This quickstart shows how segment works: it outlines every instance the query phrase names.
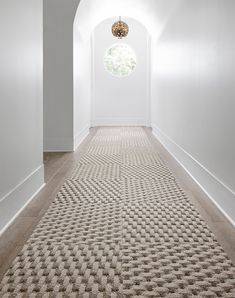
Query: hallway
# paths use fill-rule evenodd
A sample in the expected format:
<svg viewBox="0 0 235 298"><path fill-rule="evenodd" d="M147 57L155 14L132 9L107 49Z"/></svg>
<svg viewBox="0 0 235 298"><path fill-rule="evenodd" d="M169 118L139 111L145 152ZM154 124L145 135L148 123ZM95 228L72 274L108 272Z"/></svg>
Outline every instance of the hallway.
<svg viewBox="0 0 235 298"><path fill-rule="evenodd" d="M66 176L62 186L48 208L41 205L41 219L27 241L24 245L0 284L0 297L34 297L153 297L235 297L235 282L234 267L226 254L234 260L232 248L225 253L216 238L220 238L217 223L223 224L222 215L219 219L214 207L208 217L206 205L202 206L183 187L176 174L169 167L149 130L141 127L103 127L93 129L76 156L69 153L60 164ZM232 240L224 245L224 250L232 246ZM47 173L49 186L51 180L49 171Z"/></svg>
<svg viewBox="0 0 235 298"><path fill-rule="evenodd" d="M70 297L93 298L138 297L194 298L235 297L235 83L235 0L0 0L0 249L0 297L45 298Z"/></svg>

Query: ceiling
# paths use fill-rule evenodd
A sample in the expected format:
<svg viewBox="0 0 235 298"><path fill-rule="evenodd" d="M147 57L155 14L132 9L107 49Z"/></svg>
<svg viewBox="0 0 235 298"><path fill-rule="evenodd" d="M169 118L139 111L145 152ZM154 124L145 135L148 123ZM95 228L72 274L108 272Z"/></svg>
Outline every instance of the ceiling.
<svg viewBox="0 0 235 298"><path fill-rule="evenodd" d="M76 15L74 24L81 34L83 38L87 38L92 32L97 25L104 20L108 18L121 16L124 17L130 17L135 19L142 23L147 29L152 36L158 37L162 31L169 17L173 11L177 8L179 4L183 0L81 0Z"/></svg>

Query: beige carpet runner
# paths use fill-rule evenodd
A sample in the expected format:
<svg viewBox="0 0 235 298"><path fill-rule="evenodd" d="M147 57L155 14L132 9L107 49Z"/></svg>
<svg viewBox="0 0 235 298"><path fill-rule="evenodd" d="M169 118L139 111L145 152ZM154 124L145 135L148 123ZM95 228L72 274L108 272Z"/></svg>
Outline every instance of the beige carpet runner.
<svg viewBox="0 0 235 298"><path fill-rule="evenodd" d="M175 178L158 155L151 140L142 128L132 128L100 128L86 146L83 154L47 212L40 222L4 277L0 285L0 297L81 297L85 298L146 297L170 297L174 298L193 297L225 297L235 298L235 272L232 264L197 211L178 184Z"/></svg>

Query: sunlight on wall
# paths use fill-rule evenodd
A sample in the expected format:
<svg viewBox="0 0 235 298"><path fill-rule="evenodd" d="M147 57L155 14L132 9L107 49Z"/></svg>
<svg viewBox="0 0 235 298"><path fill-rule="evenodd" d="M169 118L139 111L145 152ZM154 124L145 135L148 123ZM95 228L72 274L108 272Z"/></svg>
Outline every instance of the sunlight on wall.
<svg viewBox="0 0 235 298"><path fill-rule="evenodd" d="M152 49L152 53L155 53L152 57L153 66L152 67L153 74L158 74L163 76L174 77L184 76L186 77L195 75L191 70L193 66L201 75L206 76L213 76L216 70L216 58L214 46L208 42L195 48L196 47L192 44L184 42L175 43L171 43L160 43L153 44Z"/></svg>

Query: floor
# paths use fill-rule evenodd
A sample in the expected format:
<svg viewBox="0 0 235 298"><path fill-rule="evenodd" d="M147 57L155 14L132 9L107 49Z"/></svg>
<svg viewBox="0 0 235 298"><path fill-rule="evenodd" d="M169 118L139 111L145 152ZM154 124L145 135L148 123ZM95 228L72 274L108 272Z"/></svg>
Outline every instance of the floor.
<svg viewBox="0 0 235 298"><path fill-rule="evenodd" d="M234 268L230 260L235 264L235 233L233 228L182 169L174 161L160 144L153 138L149 129L143 128L113 128L94 129L76 153L49 153L45 155L45 175L47 184L43 191L35 198L7 231L0 240L0 279L4 278L0 287L0 297L9 297L21 293L23 297L167 297L235 297L235 289Z"/></svg>

